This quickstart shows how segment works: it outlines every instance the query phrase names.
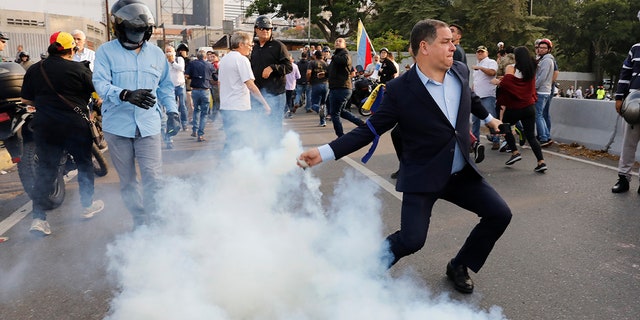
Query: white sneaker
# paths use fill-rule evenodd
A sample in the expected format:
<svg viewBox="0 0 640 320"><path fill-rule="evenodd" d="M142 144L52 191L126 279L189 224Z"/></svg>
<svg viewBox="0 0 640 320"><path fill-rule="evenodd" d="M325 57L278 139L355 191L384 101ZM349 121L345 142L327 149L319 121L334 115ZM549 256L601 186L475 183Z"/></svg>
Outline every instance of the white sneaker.
<svg viewBox="0 0 640 320"><path fill-rule="evenodd" d="M50 226L48 222L44 220L38 218L34 218L32 222L31 226L29 230L31 233L36 234L42 236L46 236L51 234Z"/></svg>
<svg viewBox="0 0 640 320"><path fill-rule="evenodd" d="M83 210L83 217L86 219L92 218L96 213L98 213L104 209L104 202L101 200L94 200L90 207L85 207Z"/></svg>

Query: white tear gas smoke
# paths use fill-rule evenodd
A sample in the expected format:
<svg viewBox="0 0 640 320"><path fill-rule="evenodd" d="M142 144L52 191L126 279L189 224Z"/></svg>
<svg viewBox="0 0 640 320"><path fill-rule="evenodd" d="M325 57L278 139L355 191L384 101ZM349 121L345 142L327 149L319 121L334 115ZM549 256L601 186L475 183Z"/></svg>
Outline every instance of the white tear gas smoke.
<svg viewBox="0 0 640 320"><path fill-rule="evenodd" d="M278 319L385 319L504 319L500 307L493 307L487 311L452 301L443 296L435 297L409 277L392 278L384 268L381 245L384 241L379 200L374 196L378 186L349 170L337 185L327 211L321 205L320 180L313 176L313 170L302 171L294 161L302 150L298 135L290 132L283 138L282 147L267 154L258 154L248 149L238 150L213 174L198 182L177 179L161 192L160 222L123 236L109 247L110 269L117 276L118 292L111 304L109 319ZM352 194L371 194L358 200Z"/></svg>

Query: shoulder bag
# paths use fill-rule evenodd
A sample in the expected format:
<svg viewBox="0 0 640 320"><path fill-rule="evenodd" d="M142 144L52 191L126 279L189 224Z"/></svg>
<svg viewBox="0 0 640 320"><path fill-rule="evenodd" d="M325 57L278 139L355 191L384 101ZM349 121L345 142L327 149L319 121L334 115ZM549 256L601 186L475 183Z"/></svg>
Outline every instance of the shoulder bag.
<svg viewBox="0 0 640 320"><path fill-rule="evenodd" d="M61 100L70 107L84 119L88 123L93 141L97 145L99 149L104 149L106 146L106 142L104 138L104 134L96 128L95 121L88 118L84 112L79 108L81 107L76 106L70 101L66 98L57 92L53 86L44 70L44 63L40 63L40 67L43 77L52 91L56 93Z"/></svg>

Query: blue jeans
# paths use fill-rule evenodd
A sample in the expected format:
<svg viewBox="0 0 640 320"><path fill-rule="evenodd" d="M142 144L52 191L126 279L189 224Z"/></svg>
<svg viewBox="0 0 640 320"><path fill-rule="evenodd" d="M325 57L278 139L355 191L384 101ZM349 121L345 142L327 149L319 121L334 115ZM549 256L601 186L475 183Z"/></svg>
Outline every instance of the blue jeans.
<svg viewBox="0 0 640 320"><path fill-rule="evenodd" d="M312 86L312 92L311 96L307 98L307 101L311 101L312 107L310 108L314 111L318 112L320 119L320 124L326 124L326 108L321 108L322 105L326 105L328 94L328 83L320 83Z"/></svg>
<svg viewBox="0 0 640 320"><path fill-rule="evenodd" d="M212 106L210 112L209 118L214 122L220 109L220 103L219 86L217 85L212 85L211 90L210 88L212 100Z"/></svg>
<svg viewBox="0 0 640 320"><path fill-rule="evenodd" d="M286 93L276 94L268 93L265 88L261 88L260 91L264 98L267 102L271 109L271 113L265 118L266 122L260 125L266 126L266 131L262 132L268 132L269 138L272 139L270 143L277 143L282 136L282 130L283 116L286 106ZM259 120L263 114L264 116L264 108L262 104L252 96L251 99L251 107Z"/></svg>
<svg viewBox="0 0 640 320"><path fill-rule="evenodd" d="M481 102L484 107L494 118L498 119L499 115L496 112L496 97L488 96L490 97L486 97L480 98ZM479 141L480 139L480 123L481 119L477 118L474 114L472 117L472 132ZM492 142L499 142L499 136L495 135L493 138Z"/></svg>
<svg viewBox="0 0 640 320"><path fill-rule="evenodd" d="M178 110L180 115L180 119L183 127L186 127L188 120L188 112L186 107L185 98L186 93L185 89L185 85L180 85L182 86L175 86L174 90L175 94L176 100L178 103Z"/></svg>
<svg viewBox="0 0 640 320"><path fill-rule="evenodd" d="M364 124L364 122L348 111L344 109L351 98L352 90L348 88L331 88L329 91L328 104L328 108L336 135L339 137L345 134L344 133L343 127L340 119L341 117L359 126Z"/></svg>
<svg viewBox="0 0 640 320"><path fill-rule="evenodd" d="M207 115L209 110L210 98L210 91L207 89L203 90L199 89L193 89L192 92L192 98L194 107L193 118L193 126L192 130L199 136L203 136L205 134L204 131L206 125Z"/></svg>
<svg viewBox="0 0 640 320"><path fill-rule="evenodd" d="M543 117L545 121L549 135L550 137L551 128L551 124L550 119L549 112L551 101L553 97L552 95L549 95L549 98L546 103L544 107L543 113Z"/></svg>
<svg viewBox="0 0 640 320"><path fill-rule="evenodd" d="M310 100L310 98L312 94L312 87L309 83L308 85L296 85L296 98L294 104L300 106L298 107L303 107L300 104L302 97L303 90L305 92L306 102L305 109L307 110L311 110L312 106L312 104Z"/></svg>
<svg viewBox="0 0 640 320"><path fill-rule="evenodd" d="M546 142L546 141L550 140L550 133L545 121L544 116L544 108L546 103L550 96L549 94L537 94L537 100L535 104L536 112L536 130L538 139L542 142Z"/></svg>
<svg viewBox="0 0 640 320"><path fill-rule="evenodd" d="M252 148L256 147L254 139L257 135L254 131L255 125L256 113L249 111L225 110L220 110L223 123L223 130L225 134L225 141L223 149L223 154L228 155L231 151L247 147Z"/></svg>
<svg viewBox="0 0 640 320"><path fill-rule="evenodd" d="M119 136L105 132L105 138L109 146L109 152L111 156L112 162L118 174L120 182L120 193L125 205L132 215L134 221L134 225L138 226L147 223L151 214L155 211L156 207L155 196L159 186L159 180L161 179L162 167L161 138L159 134L145 137L141 137L139 131L134 138L130 138ZM142 180L142 187L136 173L136 159Z"/></svg>

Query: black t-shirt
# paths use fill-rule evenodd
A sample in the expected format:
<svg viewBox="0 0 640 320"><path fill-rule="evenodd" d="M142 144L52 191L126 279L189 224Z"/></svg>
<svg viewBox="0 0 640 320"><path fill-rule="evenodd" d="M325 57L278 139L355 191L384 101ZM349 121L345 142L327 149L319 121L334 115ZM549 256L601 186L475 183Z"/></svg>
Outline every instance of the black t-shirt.
<svg viewBox="0 0 640 320"><path fill-rule="evenodd" d="M308 70L311 70L311 75L309 81L311 85L319 84L328 82L327 74L328 64L323 60L312 60L308 65Z"/></svg>
<svg viewBox="0 0 640 320"><path fill-rule="evenodd" d="M87 64L64 59L58 56L51 56L46 59L38 62L28 69L25 75L21 93L22 98L33 101L37 111L35 116L43 115L56 121L59 125L70 124L77 124L86 121L58 96L58 93L77 106L88 116L88 110L87 105L91 95L95 91L92 81L92 73ZM53 86L53 90L42 76L41 65Z"/></svg>
<svg viewBox="0 0 640 320"><path fill-rule="evenodd" d="M395 75L398 71L395 65L392 61L388 59L384 59L381 63L381 67L379 71L379 76L380 82L384 84L393 79L394 79L394 73Z"/></svg>
<svg viewBox="0 0 640 320"><path fill-rule="evenodd" d="M299 71L301 75L301 79L297 79L296 85L306 85L307 83L306 75L310 62L306 59L300 59L297 64Z"/></svg>

